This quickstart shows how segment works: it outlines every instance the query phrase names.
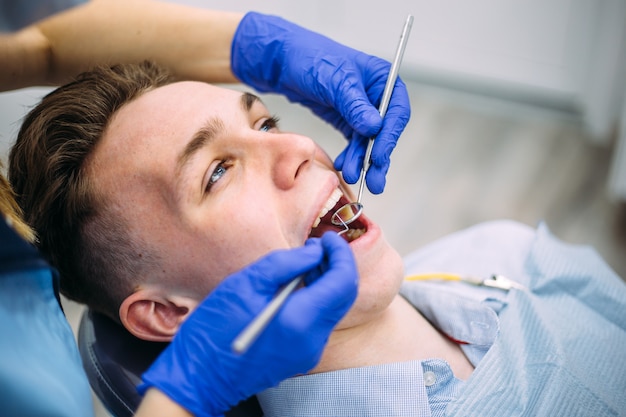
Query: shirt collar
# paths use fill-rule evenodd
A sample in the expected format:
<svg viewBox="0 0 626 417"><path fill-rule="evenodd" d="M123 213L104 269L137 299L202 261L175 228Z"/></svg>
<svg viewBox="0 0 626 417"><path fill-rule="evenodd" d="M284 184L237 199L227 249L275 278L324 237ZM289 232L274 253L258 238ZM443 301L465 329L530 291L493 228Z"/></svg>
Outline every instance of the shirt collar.
<svg viewBox="0 0 626 417"><path fill-rule="evenodd" d="M421 361L406 362L386 364L301 376L285 380L276 387L264 391L257 395L265 416L282 416L287 415L305 417L326 416L331 415L336 417L359 416L431 416L428 402Z"/></svg>

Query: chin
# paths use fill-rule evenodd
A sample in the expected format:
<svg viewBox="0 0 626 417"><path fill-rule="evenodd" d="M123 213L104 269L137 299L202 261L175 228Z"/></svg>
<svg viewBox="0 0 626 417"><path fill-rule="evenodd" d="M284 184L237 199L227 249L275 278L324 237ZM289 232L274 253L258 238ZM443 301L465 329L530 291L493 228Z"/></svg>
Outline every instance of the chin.
<svg viewBox="0 0 626 417"><path fill-rule="evenodd" d="M384 312L398 294L404 278L404 271L402 258L396 250L389 245L381 232L373 242L359 242L364 236L350 244L353 248L359 274L359 289L357 298L347 315L341 320L336 329L341 329L359 325L375 318ZM375 228L370 227L367 234L373 232Z"/></svg>

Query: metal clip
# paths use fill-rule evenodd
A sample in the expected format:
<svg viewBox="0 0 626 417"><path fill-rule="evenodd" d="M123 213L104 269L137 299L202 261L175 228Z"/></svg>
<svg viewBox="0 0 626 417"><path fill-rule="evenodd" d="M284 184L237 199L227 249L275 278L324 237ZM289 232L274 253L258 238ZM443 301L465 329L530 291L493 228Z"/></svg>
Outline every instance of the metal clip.
<svg viewBox="0 0 626 417"><path fill-rule="evenodd" d="M482 285L494 288L505 290L509 290L513 288L522 290L526 288L518 283L502 275L492 275L490 278L486 279L482 282Z"/></svg>

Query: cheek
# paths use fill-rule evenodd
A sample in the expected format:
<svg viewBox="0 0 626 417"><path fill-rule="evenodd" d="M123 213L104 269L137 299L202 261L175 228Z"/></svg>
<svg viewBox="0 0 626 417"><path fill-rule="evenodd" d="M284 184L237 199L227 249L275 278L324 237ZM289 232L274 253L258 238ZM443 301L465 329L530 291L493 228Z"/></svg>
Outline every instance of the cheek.
<svg viewBox="0 0 626 417"><path fill-rule="evenodd" d="M178 240L178 245L169 252L170 268L166 278L170 280L172 276L177 276L176 283L177 287L196 296L201 299L207 295L228 276L240 270L254 261L263 254L267 252L262 245L251 244L250 240L226 239L221 239L214 236L190 236L188 238ZM215 234L221 234L217 230Z"/></svg>
<svg viewBox="0 0 626 417"><path fill-rule="evenodd" d="M293 225L280 213L287 210L283 199L269 199L266 195L271 195L265 187L257 182L250 181L254 186L239 187L233 184L217 198L178 218L178 227L168 229L170 234L167 245L174 250L165 253L173 262L172 267L184 273L205 290L211 290L227 276L247 266L273 250L289 247L290 237L285 231L294 230Z"/></svg>
<svg viewBox="0 0 626 417"><path fill-rule="evenodd" d="M284 240L272 222L264 223L259 221L259 216L248 216L241 213L237 218L221 219L202 229L201 236L191 240L196 244L194 250L196 259L202 266L199 271L209 277L211 282L218 283L225 277L252 263L273 250L285 247Z"/></svg>

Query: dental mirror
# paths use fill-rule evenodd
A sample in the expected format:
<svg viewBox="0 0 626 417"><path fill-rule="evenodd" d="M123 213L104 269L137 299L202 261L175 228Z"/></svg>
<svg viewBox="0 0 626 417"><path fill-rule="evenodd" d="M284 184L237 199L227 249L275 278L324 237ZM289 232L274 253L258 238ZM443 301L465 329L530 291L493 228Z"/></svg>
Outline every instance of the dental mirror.
<svg viewBox="0 0 626 417"><path fill-rule="evenodd" d="M353 203L348 203L339 208L332 216L331 219L332 224L336 226L344 226L347 230L347 225L359 218L362 213L363 209L363 205L358 202L351 202ZM345 232L346 230L342 231Z"/></svg>
<svg viewBox="0 0 626 417"><path fill-rule="evenodd" d="M369 140L360 174L360 183L357 201L345 204L334 213L331 218L331 222L336 226L342 226L346 227L360 217L363 211L363 205L361 201L365 180L365 176L371 164L371 154L375 138L371 137ZM389 104L398 73L413 21L413 16L409 15L403 28L397 48L396 53L384 90L379 109L380 117L384 118Z"/></svg>

